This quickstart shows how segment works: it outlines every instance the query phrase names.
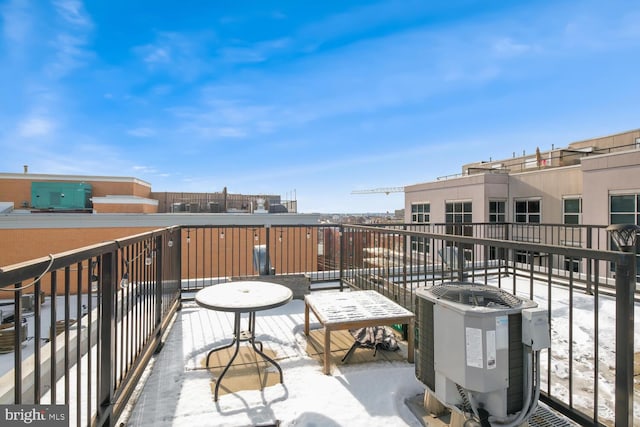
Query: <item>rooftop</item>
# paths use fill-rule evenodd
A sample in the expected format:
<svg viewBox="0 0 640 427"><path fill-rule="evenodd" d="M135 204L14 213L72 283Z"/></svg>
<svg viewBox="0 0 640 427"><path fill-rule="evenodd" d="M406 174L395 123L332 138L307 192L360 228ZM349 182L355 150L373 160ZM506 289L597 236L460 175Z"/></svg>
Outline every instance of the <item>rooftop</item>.
<svg viewBox="0 0 640 427"><path fill-rule="evenodd" d="M17 313L14 322L26 321L29 330L14 335L12 352L4 357L14 371L4 376L2 403L69 402L71 425L93 419L96 425L261 425L378 425L421 425L420 400L429 381L417 372L427 361L424 334L431 323L418 317L425 311L419 289L457 280L491 285L536 302L549 319L551 346L540 353L540 400L583 425L634 425L640 413L640 390L633 384L634 354L638 352L640 331L633 327L634 315L640 308L632 288L635 254L525 241L516 233L508 233L513 241L400 229L396 227L324 226L271 227L262 233L252 227L171 227L4 267L0 271L0 285L13 288ZM416 364L409 363L405 344L398 353L372 355L372 350L358 349L346 365L340 361L354 341L348 334L332 334L333 375L325 375L317 355L325 349L320 321L311 314L311 334L304 334L304 305L300 299L257 314L256 338L264 343L264 351L279 362L284 374L283 385L273 379L275 373L240 354L238 366L222 382L220 398L215 403L212 388L225 356L220 350L208 368L203 363L206 353L232 340L232 314L204 309L193 302L194 293L217 284L261 270L256 248L272 249L266 255L278 280L298 275L310 281L312 294L352 289L375 290L416 313ZM395 256L406 236L428 239L430 258L405 250L404 256ZM584 270L560 269L557 255L582 260ZM457 263L443 256L446 242L454 242L469 253L458 251ZM67 322L67 333L49 334L47 319ZM25 293L45 294L45 302L36 297L29 305L34 313L23 315ZM538 253L534 263L515 249ZM445 355L458 355L446 344L439 344ZM340 252L332 252L334 238L341 237ZM600 228L587 230L598 237ZM626 398L630 408L617 403ZM323 240L322 253L314 251ZM544 255L550 264L537 262Z"/></svg>
<svg viewBox="0 0 640 427"><path fill-rule="evenodd" d="M152 368L134 406L128 415L127 425L134 426L242 426L282 424L286 425L350 426L370 425L374 418L379 425L416 426L421 425L403 401L424 392L424 386L415 378L414 365L406 362L406 345L402 345L403 360L391 361L384 360L370 363L348 363L335 366L332 375L323 375L321 362L306 352L307 341L303 332L304 316L304 303L300 300L293 300L285 306L257 313L257 338L263 342L266 348L274 352L284 374L284 384L277 383L260 390L250 389L225 393L225 380L233 384L233 378L225 377L221 384L221 395L217 404L213 399L214 373L205 368L203 359L210 349L229 342L234 314L202 309L193 302L186 302L177 317L163 349L153 363ZM373 350L361 349L356 351L373 354ZM258 376L257 372L252 370L246 376ZM312 328L319 328L319 324L312 324Z"/></svg>
<svg viewBox="0 0 640 427"><path fill-rule="evenodd" d="M425 386L416 379L415 366L406 361L406 342L400 342L400 354L393 357L379 353L374 359L372 349L357 349L360 357L344 363L339 362L349 347L332 345L333 370L331 375L323 375L321 361L309 348L304 332L304 301L293 300L284 306L260 312L257 316L256 336L274 355L284 372L284 385L265 379L272 371L243 358L244 370L240 367L237 374L245 379L223 378L219 402L213 402L213 387L218 369L206 369L204 359L209 350L229 342L234 314L203 309L193 301L184 302L167 337L162 351L154 358L121 420L129 426L272 426L361 426L384 425L402 426L445 425L443 421L416 411L423 398ZM530 425L567 425L577 425L551 411L541 403ZM311 313L311 336L321 327ZM250 383L252 377L268 385L262 390ZM611 321L608 311L602 310L603 321ZM610 300L602 303L611 310ZM604 390L612 385L605 379ZM523 279L521 285L526 288L528 281ZM560 342L567 337L555 336ZM541 288L541 294L544 304L544 292Z"/></svg>

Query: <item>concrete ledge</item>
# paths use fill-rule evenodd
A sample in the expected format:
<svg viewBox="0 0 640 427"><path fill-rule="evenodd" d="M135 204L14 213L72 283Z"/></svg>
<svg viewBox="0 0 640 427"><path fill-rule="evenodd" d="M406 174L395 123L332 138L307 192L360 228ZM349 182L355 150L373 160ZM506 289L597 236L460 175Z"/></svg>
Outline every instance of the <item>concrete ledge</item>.
<svg viewBox="0 0 640 427"><path fill-rule="evenodd" d="M97 339L97 309L93 310L93 320L91 324L83 324L81 330L77 330L77 323L68 331L69 337L69 346L66 350L69 358L70 367L77 363L76 352L79 343L82 357L88 352L89 334L91 332L91 342L95 344ZM23 361L22 374L22 395L23 403L33 403L34 399L35 373L35 355L31 354ZM52 388L51 377L52 342L42 345L40 350L41 354L40 365L40 379L41 389ZM14 400L14 371L12 370L0 378L0 404L12 404ZM60 334L56 340L56 348L54 352L56 364L57 381L66 374L64 365L65 357L64 335Z"/></svg>
<svg viewBox="0 0 640 427"><path fill-rule="evenodd" d="M289 288L293 294L293 298L303 300L305 295L310 294L310 286L311 280L307 275L301 274L284 274L280 275L271 275L249 276L241 276L231 277L229 281L261 281L279 284Z"/></svg>

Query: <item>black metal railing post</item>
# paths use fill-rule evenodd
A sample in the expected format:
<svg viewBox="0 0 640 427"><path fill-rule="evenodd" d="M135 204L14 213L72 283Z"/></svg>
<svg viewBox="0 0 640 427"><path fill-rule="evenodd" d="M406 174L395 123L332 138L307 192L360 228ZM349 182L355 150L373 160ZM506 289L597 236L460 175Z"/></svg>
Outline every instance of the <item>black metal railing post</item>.
<svg viewBox="0 0 640 427"><path fill-rule="evenodd" d="M159 352L161 348L161 340L163 332L162 329L162 314L163 292L164 276L163 272L164 256L163 257L164 249L162 244L163 240L162 236L155 236L153 241L155 257L152 258L156 268L155 281L155 323L157 343L155 353Z"/></svg>
<svg viewBox="0 0 640 427"><path fill-rule="evenodd" d="M465 252L464 254L465 244L457 244L458 250L456 255L457 271L457 277L460 282L465 282L466 280L464 271L465 263Z"/></svg>
<svg viewBox="0 0 640 427"><path fill-rule="evenodd" d="M115 356L115 316L114 312L115 306L114 298L116 286L116 251L102 254L101 267L101 305L99 313L100 341L101 352L97 355L99 359L98 370L98 399L97 418L99 426L110 426L115 422L112 418L113 406L113 385Z"/></svg>
<svg viewBox="0 0 640 427"><path fill-rule="evenodd" d="M615 266L616 276L615 280L616 294L616 339L615 410L615 423L616 427L633 425L634 360L634 297L636 273L635 253L626 253L621 255Z"/></svg>
<svg viewBox="0 0 640 427"><path fill-rule="evenodd" d="M173 250L167 249L170 254L173 275L172 278L175 282L177 287L178 293L181 295L183 271L181 246L180 244L176 247L174 246ZM171 231L169 239L171 239L173 235ZM180 296L180 300L182 301L182 299Z"/></svg>
<svg viewBox="0 0 640 427"><path fill-rule="evenodd" d="M407 255L409 251L409 246L407 243L407 238L402 235L397 236L402 242L402 259L403 279L403 283L407 284ZM407 228L406 225L403 225L402 229L406 232ZM411 271L409 276L413 276L413 271ZM395 242L395 236L394 239ZM405 289L406 291L406 286Z"/></svg>
<svg viewBox="0 0 640 427"><path fill-rule="evenodd" d="M15 331L14 338L14 350L15 354L14 361L14 378L17 378L14 382L14 404L22 404L23 383L22 380L23 375L22 364L22 330L21 326L22 320L22 291L21 293L22 282L19 283L15 283L14 287L16 288L14 295L14 327Z"/></svg>
<svg viewBox="0 0 640 427"><path fill-rule="evenodd" d="M270 250L270 235L271 225L266 223L265 228L265 241L266 245L265 258L265 262L266 274L269 275L275 274L275 272L272 272Z"/></svg>
<svg viewBox="0 0 640 427"><path fill-rule="evenodd" d="M592 285L593 284L592 273L592 263L588 261L586 267L586 293L592 296L593 292ZM588 249L592 249L593 239L592 235L593 231L593 227L587 225L586 231L587 235L586 236L586 245Z"/></svg>
<svg viewBox="0 0 640 427"><path fill-rule="evenodd" d="M345 238L344 228L342 224L339 227L339 267L339 271L340 291L343 291L345 260L345 246L344 242Z"/></svg>
<svg viewBox="0 0 640 427"><path fill-rule="evenodd" d="M616 327L616 351L615 358L616 362L615 383L615 427L633 426L634 360L634 296L636 285L636 257L635 253L637 233L640 227L633 224L612 224L606 229L617 246L622 253L615 262Z"/></svg>

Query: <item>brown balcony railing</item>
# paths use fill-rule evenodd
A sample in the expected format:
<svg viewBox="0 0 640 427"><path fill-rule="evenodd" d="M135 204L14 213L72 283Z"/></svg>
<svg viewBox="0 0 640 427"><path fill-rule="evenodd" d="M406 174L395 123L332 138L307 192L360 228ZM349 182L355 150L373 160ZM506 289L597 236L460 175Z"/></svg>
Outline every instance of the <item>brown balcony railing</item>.
<svg viewBox="0 0 640 427"><path fill-rule="evenodd" d="M186 226L163 229L10 266L0 269L0 295L13 310L13 349L0 357L11 358L11 368L0 377L0 403L49 403L70 405L71 425L114 425L151 355L162 347L162 337L182 300L197 290L238 276L305 275L316 285L377 290L414 311L416 288L456 280L495 285L534 300L543 286L544 305L551 314L550 328L566 328L567 342L553 343L545 358L542 400L584 425L633 425L634 419L633 359L634 353L635 254L607 250L609 240L602 228L549 226L524 230L517 225L467 224L463 227L401 225L381 227L325 225L303 226ZM607 416L608 397L602 391L599 378L612 376L615 388L614 418ZM612 301L615 306L614 324L609 331L602 321L601 305ZM559 379L553 369L561 363L567 366L566 375ZM563 324L553 319L558 309L564 311ZM579 383L578 375L594 378L589 384ZM612 357L614 367L595 362ZM587 297L576 304L576 294ZM577 313L590 319L587 323Z"/></svg>
<svg viewBox="0 0 640 427"><path fill-rule="evenodd" d="M170 228L76 250L2 268L0 275L0 293L12 303L1 307L14 310L8 318L14 326L12 353L2 356L12 358L12 368L2 373L0 380L0 404L69 404L70 425L113 425L151 355L158 347L168 322L180 303L180 230Z"/></svg>

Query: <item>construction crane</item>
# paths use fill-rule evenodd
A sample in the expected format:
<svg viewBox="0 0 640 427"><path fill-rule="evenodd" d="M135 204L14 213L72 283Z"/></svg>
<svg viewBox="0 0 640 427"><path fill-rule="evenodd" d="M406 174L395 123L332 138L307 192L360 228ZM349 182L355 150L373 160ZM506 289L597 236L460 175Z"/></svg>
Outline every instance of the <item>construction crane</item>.
<svg viewBox="0 0 640 427"><path fill-rule="evenodd" d="M387 195L391 193L400 192L404 192L404 187L387 187L383 188L379 188L362 190L355 190L350 193L353 194L365 194L380 193L384 193Z"/></svg>

